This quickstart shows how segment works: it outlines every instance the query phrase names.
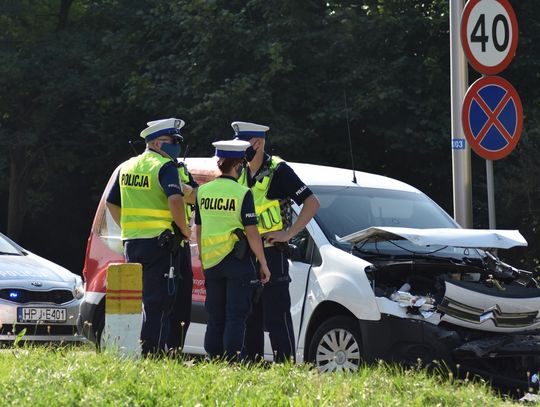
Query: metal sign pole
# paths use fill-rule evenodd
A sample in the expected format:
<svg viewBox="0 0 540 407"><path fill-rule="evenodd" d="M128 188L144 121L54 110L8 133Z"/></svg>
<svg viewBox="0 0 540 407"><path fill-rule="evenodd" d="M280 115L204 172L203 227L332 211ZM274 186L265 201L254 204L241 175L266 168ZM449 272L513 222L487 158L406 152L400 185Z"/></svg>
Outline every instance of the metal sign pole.
<svg viewBox="0 0 540 407"><path fill-rule="evenodd" d="M468 79L467 62L460 41L460 21L464 3L463 0L450 0L450 49L451 85L452 155L453 189L454 219L464 228L472 228L472 188L471 165L471 154L470 147L465 138L461 118L462 104L467 88ZM463 148L455 148L454 145L461 145ZM454 140L460 140L456 144Z"/></svg>
<svg viewBox="0 0 540 407"><path fill-rule="evenodd" d="M486 173L487 183L488 205L489 227L491 229L496 229L496 219L495 208L494 187L493 160L486 160Z"/></svg>

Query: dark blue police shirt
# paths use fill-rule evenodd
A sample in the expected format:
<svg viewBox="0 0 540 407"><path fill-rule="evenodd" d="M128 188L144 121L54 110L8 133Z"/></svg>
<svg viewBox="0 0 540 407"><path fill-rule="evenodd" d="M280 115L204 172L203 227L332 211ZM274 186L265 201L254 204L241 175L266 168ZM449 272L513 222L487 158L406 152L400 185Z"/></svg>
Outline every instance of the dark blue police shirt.
<svg viewBox="0 0 540 407"><path fill-rule="evenodd" d="M257 220L253 196L251 190L248 190L244 197L242 204L241 211L241 218L243 226L257 225ZM201 225L201 220L197 201L195 208L195 224ZM223 175L218 178L230 179L236 183L236 179L229 176Z"/></svg>
<svg viewBox="0 0 540 407"><path fill-rule="evenodd" d="M297 205L301 205L307 198L313 194L311 190L307 187L290 166L286 162L282 162L277 166L268 189L267 198L274 200L280 200L289 198L293 200ZM271 155L265 154L264 160L258 172L252 177L248 167L246 167L248 178L248 186L251 188L256 182L256 176L263 170L270 165Z"/></svg>
<svg viewBox="0 0 540 407"><path fill-rule="evenodd" d="M178 170L174 162L171 161L164 164L159 170L158 177L160 184L167 197L179 194L183 196L183 193L181 187ZM118 171L117 177L107 197L106 201L121 207L121 198L119 176L121 171ZM153 150L149 150L158 154L160 154Z"/></svg>

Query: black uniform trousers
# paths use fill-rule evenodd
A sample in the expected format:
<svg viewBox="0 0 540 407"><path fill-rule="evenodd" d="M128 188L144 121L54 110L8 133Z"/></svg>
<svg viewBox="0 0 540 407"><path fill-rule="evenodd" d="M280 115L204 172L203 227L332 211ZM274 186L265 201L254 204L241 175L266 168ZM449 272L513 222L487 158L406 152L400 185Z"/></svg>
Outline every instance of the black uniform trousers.
<svg viewBox="0 0 540 407"><path fill-rule="evenodd" d="M206 293L205 307L208 314L208 319L205 336L204 345L206 351L211 358L221 357L225 356L229 360L242 360L245 355L244 339L246 324L246 319L251 310L253 283L256 278L256 268L255 261L249 256L242 260L238 259L230 252L222 261L215 266L204 270Z"/></svg>
<svg viewBox="0 0 540 407"><path fill-rule="evenodd" d="M179 265L179 278L176 290L175 298L169 319L170 326L167 341L167 347L169 350L173 349L183 349L185 339L191 320L192 297L193 277L191 258L191 252L189 242L184 242L184 246L180 248L178 261Z"/></svg>
<svg viewBox="0 0 540 407"><path fill-rule="evenodd" d="M261 360L264 356L264 330L268 331L273 352L275 362L283 362L287 360L295 361L295 343L292 319L290 311L291 301L289 290L290 280L288 259L285 253L274 246L264 248L266 260L271 274L270 280L264 287L261 298L254 308L247 321L246 338L246 355L249 360Z"/></svg>
<svg viewBox="0 0 540 407"><path fill-rule="evenodd" d="M143 311L143 319L140 337L143 357L150 354L158 354L166 351L166 342L169 335L170 326L169 319L174 303L179 278L178 253L174 255L164 247L159 247L156 238L126 240L124 247L124 253L127 262L142 263L143 291L142 295ZM175 266L176 277L169 279L169 271L171 264Z"/></svg>

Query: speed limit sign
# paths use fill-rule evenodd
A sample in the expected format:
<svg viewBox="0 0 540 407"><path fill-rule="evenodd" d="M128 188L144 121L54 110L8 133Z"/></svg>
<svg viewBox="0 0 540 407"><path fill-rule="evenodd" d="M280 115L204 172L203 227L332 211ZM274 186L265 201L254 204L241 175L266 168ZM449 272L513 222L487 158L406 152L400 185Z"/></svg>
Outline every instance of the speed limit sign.
<svg viewBox="0 0 540 407"><path fill-rule="evenodd" d="M499 73L509 65L516 51L518 38L518 26L515 14L508 0L469 0L464 8L461 20L461 42L468 59L475 70L483 74L492 75Z"/></svg>

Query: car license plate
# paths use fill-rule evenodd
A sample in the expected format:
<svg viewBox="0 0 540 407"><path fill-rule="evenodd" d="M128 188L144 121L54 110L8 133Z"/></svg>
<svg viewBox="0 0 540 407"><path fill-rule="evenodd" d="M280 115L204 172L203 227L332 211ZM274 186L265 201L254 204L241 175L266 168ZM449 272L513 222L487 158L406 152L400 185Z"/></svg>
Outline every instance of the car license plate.
<svg viewBox="0 0 540 407"><path fill-rule="evenodd" d="M59 323L66 322L67 318L67 313L65 308L49 308L27 307L17 307L17 321L21 323L30 322L48 322Z"/></svg>

